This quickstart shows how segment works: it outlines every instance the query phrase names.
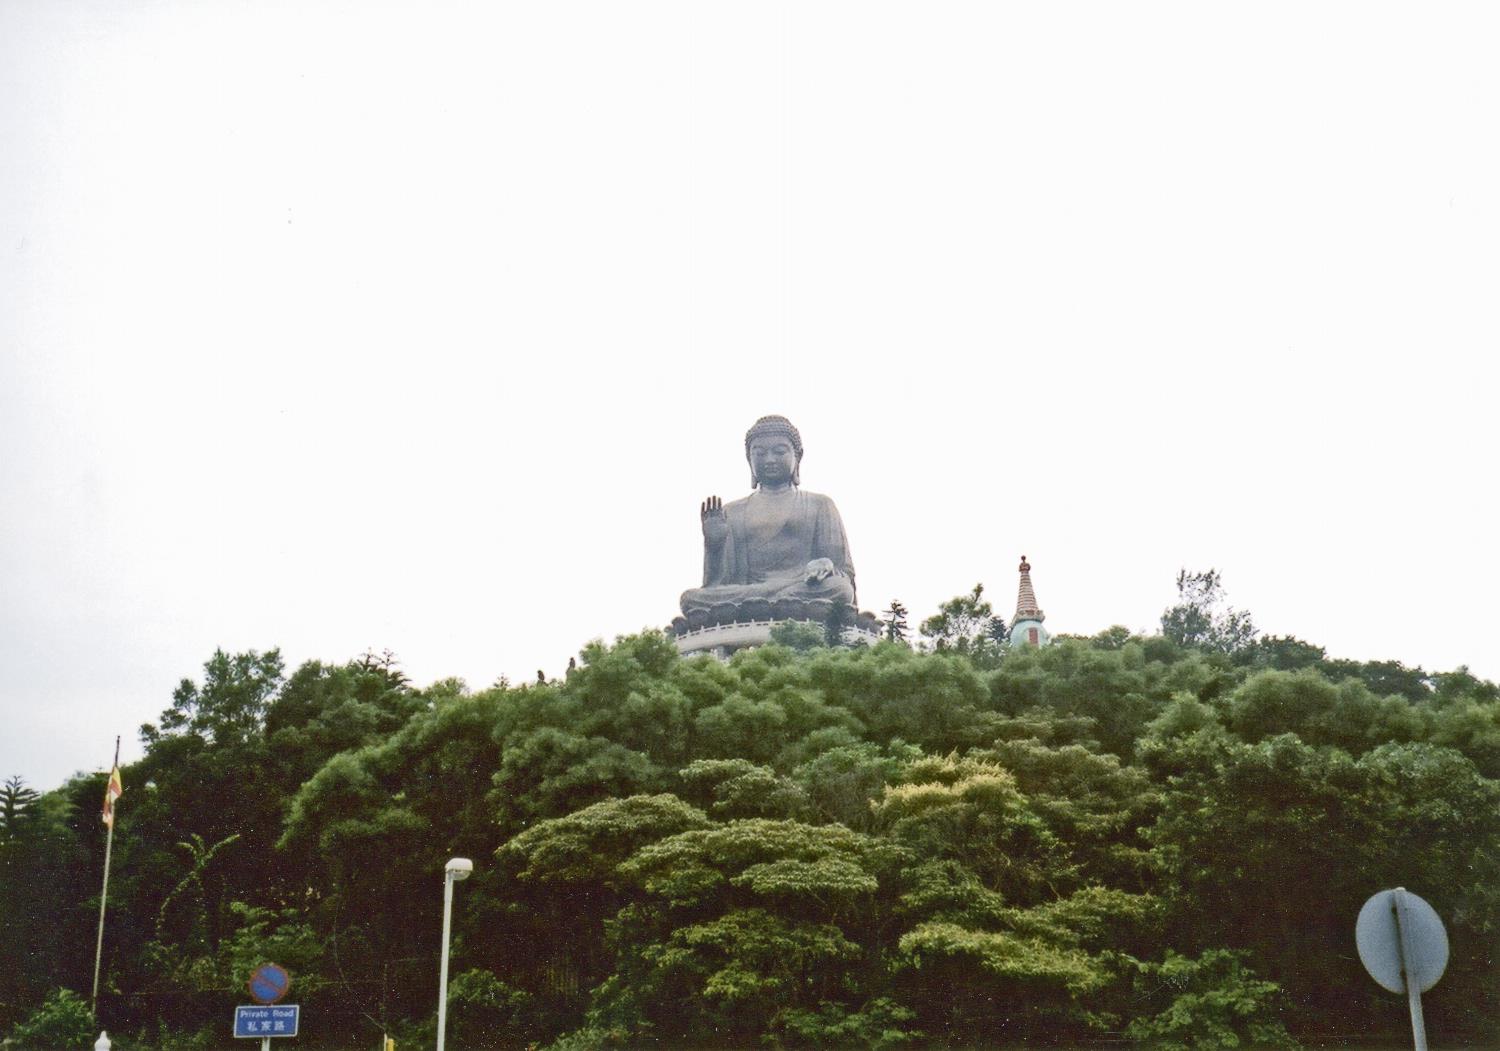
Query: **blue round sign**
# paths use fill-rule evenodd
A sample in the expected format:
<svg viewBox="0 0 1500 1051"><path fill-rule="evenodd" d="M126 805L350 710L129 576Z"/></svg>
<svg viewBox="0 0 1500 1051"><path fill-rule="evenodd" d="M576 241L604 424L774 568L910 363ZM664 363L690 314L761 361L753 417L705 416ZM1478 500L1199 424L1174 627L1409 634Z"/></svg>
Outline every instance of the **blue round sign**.
<svg viewBox="0 0 1500 1051"><path fill-rule="evenodd" d="M249 994L258 1004L267 1005L276 1003L286 996L290 988L290 975L285 969L275 964L264 964L257 968L252 974L247 986Z"/></svg>

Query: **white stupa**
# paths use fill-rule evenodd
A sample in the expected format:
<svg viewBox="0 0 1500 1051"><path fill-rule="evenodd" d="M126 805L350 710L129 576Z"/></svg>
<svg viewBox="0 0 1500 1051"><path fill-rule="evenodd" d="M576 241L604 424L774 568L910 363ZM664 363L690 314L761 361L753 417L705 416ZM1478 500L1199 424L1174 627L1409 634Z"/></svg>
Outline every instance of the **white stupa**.
<svg viewBox="0 0 1500 1051"><path fill-rule="evenodd" d="M1009 631L1009 642L1012 647L1027 646L1046 646L1051 637L1043 625L1045 614L1038 606L1030 576L1030 565L1023 554L1019 569L1020 577L1017 607Z"/></svg>

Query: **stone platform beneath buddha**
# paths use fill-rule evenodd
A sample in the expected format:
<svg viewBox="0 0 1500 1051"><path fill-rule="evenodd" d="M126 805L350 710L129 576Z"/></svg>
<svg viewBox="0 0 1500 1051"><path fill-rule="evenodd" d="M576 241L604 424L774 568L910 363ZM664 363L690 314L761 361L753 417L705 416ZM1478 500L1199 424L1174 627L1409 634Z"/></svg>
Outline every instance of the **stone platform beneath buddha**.
<svg viewBox="0 0 1500 1051"><path fill-rule="evenodd" d="M834 609L834 603L821 600L780 600L775 602L755 601L706 609L694 609L674 619L670 627L680 654L684 656L708 652L723 658L740 649L770 643L772 629L783 623L802 623L822 631ZM874 613L861 612L853 615L842 631L844 644L872 644L881 638L879 621Z"/></svg>

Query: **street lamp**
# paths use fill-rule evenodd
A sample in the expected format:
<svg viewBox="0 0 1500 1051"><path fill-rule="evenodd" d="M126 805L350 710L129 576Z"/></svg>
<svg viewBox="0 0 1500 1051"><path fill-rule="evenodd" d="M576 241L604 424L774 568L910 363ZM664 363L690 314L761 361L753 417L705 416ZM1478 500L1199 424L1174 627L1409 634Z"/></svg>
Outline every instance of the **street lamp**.
<svg viewBox="0 0 1500 1051"><path fill-rule="evenodd" d="M438 1008L437 1039L436 1045L437 1051L444 1051L447 998L447 983L453 888L454 882L468 878L473 870L473 863L469 858L454 857L445 864L442 948L440 970L440 996Z"/></svg>

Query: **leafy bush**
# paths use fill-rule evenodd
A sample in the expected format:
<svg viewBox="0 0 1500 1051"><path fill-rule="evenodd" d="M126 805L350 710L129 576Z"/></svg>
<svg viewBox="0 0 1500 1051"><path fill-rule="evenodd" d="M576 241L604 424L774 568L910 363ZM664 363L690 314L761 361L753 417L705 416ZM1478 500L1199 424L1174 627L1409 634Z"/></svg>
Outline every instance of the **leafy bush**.
<svg viewBox="0 0 1500 1051"><path fill-rule="evenodd" d="M1243 962L1245 954L1222 950L1208 950L1194 961L1169 951L1162 963L1142 963L1136 989L1145 997L1159 999L1163 993L1171 997L1170 1003L1156 1015L1131 1021L1127 1035L1160 1051L1205 1051L1246 1047L1278 1048L1297 1047L1277 1016L1281 989L1276 983L1257 978Z"/></svg>
<svg viewBox="0 0 1500 1051"><path fill-rule="evenodd" d="M798 621L781 621L772 628L770 642L800 652L804 652L826 646L827 642L824 629L814 623Z"/></svg>
<svg viewBox="0 0 1500 1051"><path fill-rule="evenodd" d="M530 994L507 985L492 973L481 969L470 969L456 976L449 985L449 1035L454 1048L484 1049L526 1044L521 1032L527 1028L527 1016L531 1013L532 1001Z"/></svg>
<svg viewBox="0 0 1500 1051"><path fill-rule="evenodd" d="M59 1051L59 1049L92 1047L95 1037L93 1030L94 1022L87 1002L78 994L60 987L49 994L43 1004L27 1018L12 1029L9 1039L19 1048L29 1051Z"/></svg>

